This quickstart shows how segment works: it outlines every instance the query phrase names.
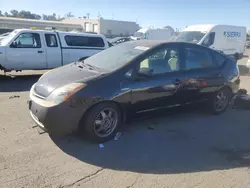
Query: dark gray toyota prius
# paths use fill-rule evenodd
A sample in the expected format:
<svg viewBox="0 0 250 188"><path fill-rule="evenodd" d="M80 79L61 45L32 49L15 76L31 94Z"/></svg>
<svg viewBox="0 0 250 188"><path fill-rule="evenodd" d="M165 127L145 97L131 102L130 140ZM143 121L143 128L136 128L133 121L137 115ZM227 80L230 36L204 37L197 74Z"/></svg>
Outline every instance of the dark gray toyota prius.
<svg viewBox="0 0 250 188"><path fill-rule="evenodd" d="M131 41L114 46L80 62L75 62L70 64L47 72L32 87L30 93L29 108L31 116L36 123L43 129L52 134L67 134L77 130L83 133L93 141L102 142L109 140L113 137L128 117L137 113L147 112L167 107L171 107L196 102L203 102L210 111L214 113L219 114L225 111L232 96L238 90L240 82L237 62L221 53L199 45L187 43L154 41L146 40L140 40L138 41Z"/></svg>

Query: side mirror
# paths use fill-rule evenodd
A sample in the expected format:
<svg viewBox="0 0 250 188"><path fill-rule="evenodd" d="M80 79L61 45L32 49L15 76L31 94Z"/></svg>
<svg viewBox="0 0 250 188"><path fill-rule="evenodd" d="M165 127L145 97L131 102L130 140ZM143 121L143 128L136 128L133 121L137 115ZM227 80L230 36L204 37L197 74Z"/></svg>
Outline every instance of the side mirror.
<svg viewBox="0 0 250 188"><path fill-rule="evenodd" d="M149 68L140 68L138 72L138 76L141 77L152 77L153 75L153 70Z"/></svg>
<svg viewBox="0 0 250 188"><path fill-rule="evenodd" d="M17 42L15 41L13 41L11 45L10 46L10 47L15 48L17 47Z"/></svg>

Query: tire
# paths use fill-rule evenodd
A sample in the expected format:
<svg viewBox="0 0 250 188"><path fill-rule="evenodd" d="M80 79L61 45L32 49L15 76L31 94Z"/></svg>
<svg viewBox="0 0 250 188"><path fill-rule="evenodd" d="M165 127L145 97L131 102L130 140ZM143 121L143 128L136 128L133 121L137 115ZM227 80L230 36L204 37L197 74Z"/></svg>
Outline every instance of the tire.
<svg viewBox="0 0 250 188"><path fill-rule="evenodd" d="M221 114L225 112L231 100L233 95L230 89L228 88L223 88L214 94L209 102L208 110L213 114L217 114L215 115ZM220 109L218 106L219 106L218 103L218 97L222 95L220 94L223 93L226 98L225 104L222 105Z"/></svg>
<svg viewBox="0 0 250 188"><path fill-rule="evenodd" d="M116 104L112 103L104 102L106 103L102 103L95 106L85 115L84 116L81 122L79 127L81 134L88 138L91 141L97 143L103 143L112 139L113 139L121 126L122 122L121 112L119 108ZM108 116L106 120L103 119L103 112L107 115L109 115L110 110L111 112L112 110L112 117L117 117L114 127L110 128L111 129L109 134L101 136L101 126L103 127L107 126L108 123L113 124L110 120ZM98 122L100 123L95 123Z"/></svg>

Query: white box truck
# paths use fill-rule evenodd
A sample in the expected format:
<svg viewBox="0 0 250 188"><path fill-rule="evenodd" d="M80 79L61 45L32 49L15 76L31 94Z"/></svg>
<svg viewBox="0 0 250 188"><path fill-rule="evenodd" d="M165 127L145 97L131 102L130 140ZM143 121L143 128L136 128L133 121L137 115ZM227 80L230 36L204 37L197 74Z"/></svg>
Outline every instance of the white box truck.
<svg viewBox="0 0 250 188"><path fill-rule="evenodd" d="M172 33L173 34L171 30L164 28L159 28L155 29L151 28L148 29L145 28L141 29L134 33L134 35L130 37L134 40L140 40L144 39L151 40L168 40L172 37Z"/></svg>
<svg viewBox="0 0 250 188"><path fill-rule="evenodd" d="M227 55L232 56L237 60L243 58L243 56L245 49L247 30L247 28L243 26L223 25L202 24L204 25L192 25L187 27L181 32L180 33L176 40L176 41L183 42L190 42L195 43L206 46L219 51Z"/></svg>

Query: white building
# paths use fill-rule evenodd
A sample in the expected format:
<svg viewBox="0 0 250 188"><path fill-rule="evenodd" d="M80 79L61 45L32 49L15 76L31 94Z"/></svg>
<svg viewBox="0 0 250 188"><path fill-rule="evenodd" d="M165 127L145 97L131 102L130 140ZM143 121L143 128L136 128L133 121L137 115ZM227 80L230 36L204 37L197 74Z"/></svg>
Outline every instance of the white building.
<svg viewBox="0 0 250 188"><path fill-rule="evenodd" d="M45 29L49 27L52 27L62 31L71 31L73 30L78 31L82 31L82 26L78 24L68 23L66 23L58 21L48 21L42 20L26 19L7 17L0 17L0 34L1 32L1 31L5 31L14 29L27 28L35 27L38 29Z"/></svg>
<svg viewBox="0 0 250 188"><path fill-rule="evenodd" d="M74 18L69 18L62 21L63 22L65 23L80 24L85 32L93 32L103 34L107 37L125 36L129 36L134 34L140 27L136 22L124 21L113 20L109 20L101 18L97 19Z"/></svg>

